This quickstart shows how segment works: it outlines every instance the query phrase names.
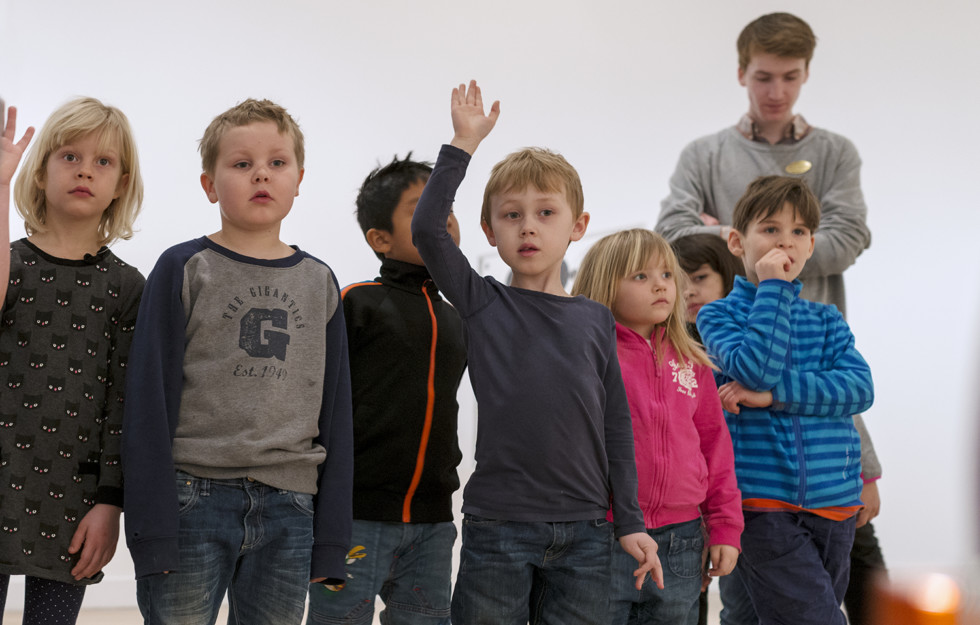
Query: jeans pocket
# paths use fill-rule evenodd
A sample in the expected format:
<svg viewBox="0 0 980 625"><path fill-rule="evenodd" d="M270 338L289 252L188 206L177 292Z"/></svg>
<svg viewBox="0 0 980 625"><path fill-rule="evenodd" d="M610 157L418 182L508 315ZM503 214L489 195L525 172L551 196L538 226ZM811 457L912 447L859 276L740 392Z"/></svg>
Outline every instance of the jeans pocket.
<svg viewBox="0 0 980 625"><path fill-rule="evenodd" d="M666 565L675 576L683 578L700 577L702 572L702 555L704 547L704 537L700 535L686 538L672 532L666 560Z"/></svg>
<svg viewBox="0 0 980 625"><path fill-rule="evenodd" d="M306 516L312 518L314 515L313 494L291 491L286 491L288 494L293 507Z"/></svg>
<svg viewBox="0 0 980 625"><path fill-rule="evenodd" d="M191 510L200 498L201 483L201 479L183 472L178 472L176 479L178 510L178 514L182 515Z"/></svg>
<svg viewBox="0 0 980 625"><path fill-rule="evenodd" d="M469 514L464 515L463 523L465 526L480 527L493 527L503 525L506 521L487 518Z"/></svg>

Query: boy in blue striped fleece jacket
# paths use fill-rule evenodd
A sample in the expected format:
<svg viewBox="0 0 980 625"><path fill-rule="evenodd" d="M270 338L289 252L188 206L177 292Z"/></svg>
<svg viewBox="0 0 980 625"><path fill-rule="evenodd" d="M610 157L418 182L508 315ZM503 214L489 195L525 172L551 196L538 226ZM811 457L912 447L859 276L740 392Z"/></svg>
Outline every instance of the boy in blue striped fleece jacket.
<svg viewBox="0 0 980 625"><path fill-rule="evenodd" d="M797 278L813 251L815 231L820 219L819 202L801 179L769 175L753 181L735 207L728 248L745 263L746 278L737 277L731 294L703 307L696 321L709 353L719 367L718 387L733 442L738 486L742 492L745 521L740 569L761 623L843 625L846 621L840 607L847 586L856 514L861 505L860 441L851 416L869 409L874 398L870 368L854 347L854 338L837 307L800 299L802 284Z"/></svg>

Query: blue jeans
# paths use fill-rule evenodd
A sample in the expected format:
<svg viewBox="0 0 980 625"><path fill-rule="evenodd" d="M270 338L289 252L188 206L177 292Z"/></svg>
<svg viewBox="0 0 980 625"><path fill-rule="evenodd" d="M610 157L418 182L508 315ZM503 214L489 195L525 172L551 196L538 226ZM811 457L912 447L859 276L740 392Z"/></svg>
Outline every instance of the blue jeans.
<svg viewBox="0 0 980 625"><path fill-rule="evenodd" d="M493 520L471 515L464 515L461 558L452 600L452 622L464 625L550 624L577 625L605 623L608 616L608 592L610 569L610 556L613 538L612 525L603 519L568 522L517 522Z"/></svg>
<svg viewBox="0 0 980 625"><path fill-rule="evenodd" d="M179 570L137 580L137 600L146 624L214 624L226 589L229 597L229 623L281 625L302 622L310 574L313 540L313 495L278 489L247 479L222 480L199 478L177 471L179 518Z"/></svg>
<svg viewBox="0 0 980 625"><path fill-rule="evenodd" d="M846 625L846 620L840 607L848 584L851 550L855 529L855 516L843 521L834 521L806 512L748 512L744 512L745 528L741 539L743 551L739 559L740 573L762 625L791 622L797 625Z"/></svg>
<svg viewBox="0 0 980 625"><path fill-rule="evenodd" d="M697 625L699 612L699 601L702 576L702 555L704 548L704 537L701 519L646 530L658 545L658 553L664 573L664 590L660 590L648 576L641 590L635 589L635 579L632 574L638 565L635 559L618 545L613 545L609 622L614 625Z"/></svg>
<svg viewBox="0 0 980 625"><path fill-rule="evenodd" d="M383 624L448 625L450 621L452 550L457 533L453 522L412 524L353 520L352 548L347 558L345 587L339 591L330 591L321 584L310 584L310 603L307 625L341 624L369 625L373 619L376 596L380 595L386 607L379 616Z"/></svg>

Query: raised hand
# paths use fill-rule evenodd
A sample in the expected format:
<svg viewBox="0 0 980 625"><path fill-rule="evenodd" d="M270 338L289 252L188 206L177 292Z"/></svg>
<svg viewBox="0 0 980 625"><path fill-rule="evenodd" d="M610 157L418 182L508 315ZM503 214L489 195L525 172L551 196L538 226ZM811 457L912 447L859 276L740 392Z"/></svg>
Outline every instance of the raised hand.
<svg viewBox="0 0 980 625"><path fill-rule="evenodd" d="M495 125L500 112L499 101L495 101L491 106L489 113L485 114L481 91L475 80L471 80L468 87L462 84L453 89L451 100L451 111L454 130L454 137L450 144L463 150L472 155L483 139L488 135Z"/></svg>
<svg viewBox="0 0 980 625"><path fill-rule="evenodd" d="M10 107L6 112L6 122L3 126L0 136L0 187L9 187L14 173L34 133L34 127L28 127L20 141L15 142L16 130L16 121L17 111L15 107ZM0 123L3 118L3 107L0 103Z"/></svg>
<svg viewBox="0 0 980 625"><path fill-rule="evenodd" d="M22 156L34 133L34 127L28 127L20 141L15 142L16 124L16 107L10 107L6 112L6 123L3 123L4 115L4 104L0 98L0 122L2 126L0 134L0 240L5 246L9 240L10 184ZM4 302L6 297L10 267L10 254L4 249L0 255L0 307Z"/></svg>

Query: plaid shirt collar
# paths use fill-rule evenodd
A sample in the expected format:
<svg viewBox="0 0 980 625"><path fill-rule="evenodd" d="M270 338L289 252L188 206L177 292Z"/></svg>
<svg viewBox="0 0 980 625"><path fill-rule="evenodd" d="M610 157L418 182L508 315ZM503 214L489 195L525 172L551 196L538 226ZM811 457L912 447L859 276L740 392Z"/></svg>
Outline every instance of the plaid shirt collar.
<svg viewBox="0 0 980 625"><path fill-rule="evenodd" d="M801 115L797 114L792 119L790 123L786 128L782 137L776 144L793 144L805 138L810 131L811 127ZM738 132L751 141L769 143L759 132L757 126L748 114L744 114L736 125Z"/></svg>

